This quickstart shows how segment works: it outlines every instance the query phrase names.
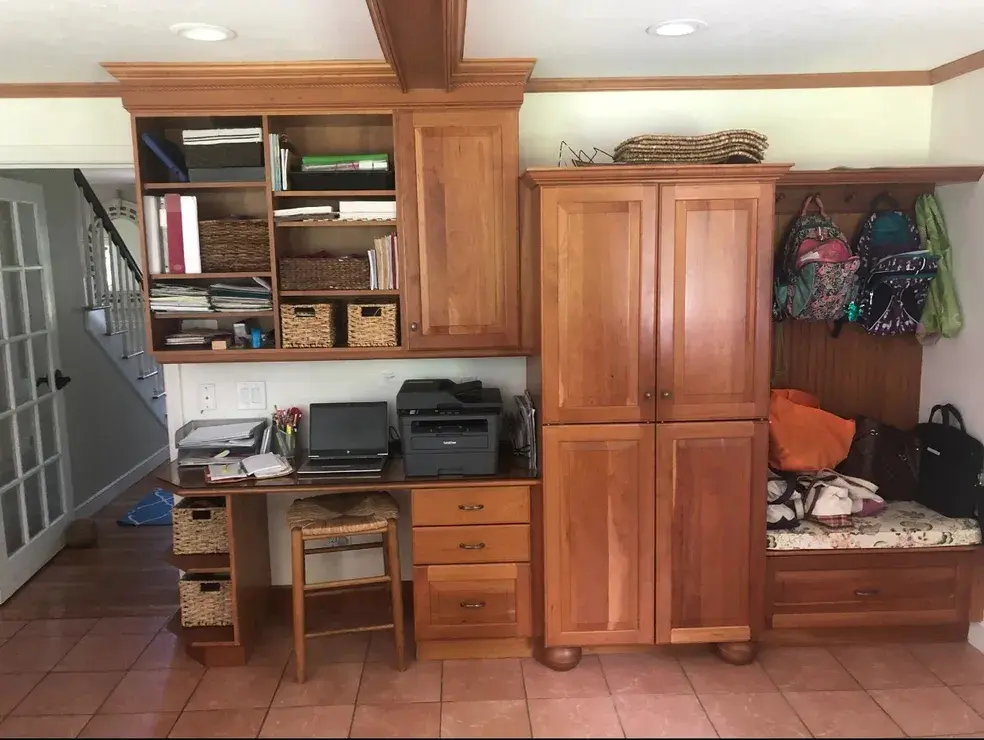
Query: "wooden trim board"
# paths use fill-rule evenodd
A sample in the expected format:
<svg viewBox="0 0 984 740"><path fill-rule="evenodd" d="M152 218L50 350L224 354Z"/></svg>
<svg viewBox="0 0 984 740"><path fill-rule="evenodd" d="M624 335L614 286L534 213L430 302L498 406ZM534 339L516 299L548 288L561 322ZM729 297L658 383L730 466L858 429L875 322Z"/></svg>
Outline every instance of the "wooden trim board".
<svg viewBox="0 0 984 740"><path fill-rule="evenodd" d="M116 82L67 82L65 83L0 83L0 98L105 98L120 97L120 85Z"/></svg>

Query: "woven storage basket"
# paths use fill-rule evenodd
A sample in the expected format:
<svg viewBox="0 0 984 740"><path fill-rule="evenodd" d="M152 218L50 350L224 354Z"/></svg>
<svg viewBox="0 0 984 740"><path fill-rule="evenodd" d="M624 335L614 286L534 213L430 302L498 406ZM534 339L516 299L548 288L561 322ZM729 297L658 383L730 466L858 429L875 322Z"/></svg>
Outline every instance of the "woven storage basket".
<svg viewBox="0 0 984 740"><path fill-rule="evenodd" d="M748 130L730 130L699 136L657 135L641 135L628 139L617 146L613 155L613 161L621 163L673 163L712 164L732 162L761 162L768 145L767 138L756 132Z"/></svg>
<svg viewBox="0 0 984 740"><path fill-rule="evenodd" d="M202 272L231 272L270 271L270 252L268 224L266 220L254 219L222 219L220 220L200 220L199 227L202 268Z"/></svg>
<svg viewBox="0 0 984 740"><path fill-rule="evenodd" d="M207 575L203 573L183 576L179 583L179 590L182 627L228 626L233 624L232 611L232 585L228 575L222 574Z"/></svg>
<svg viewBox="0 0 984 740"><path fill-rule="evenodd" d="M193 145L183 144L183 149L186 166L190 168L259 167L263 167L263 144L258 142L199 145Z"/></svg>
<svg viewBox="0 0 984 740"><path fill-rule="evenodd" d="M227 524L227 515L224 498L185 498L172 509L172 517L173 553L179 555L221 553L229 552Z"/></svg>
<svg viewBox="0 0 984 740"><path fill-rule="evenodd" d="M368 289L370 285L370 271L368 259L359 257L339 257L320 256L316 257L282 257L279 262L279 271L281 290L353 290Z"/></svg>
<svg viewBox="0 0 984 740"><path fill-rule="evenodd" d="M349 347L389 347L398 346L397 337L397 307L395 303L372 303L354 302L347 305L347 342Z"/></svg>
<svg viewBox="0 0 984 740"><path fill-rule="evenodd" d="M329 302L313 304L280 304L282 346L286 348L329 348L336 345L335 306Z"/></svg>

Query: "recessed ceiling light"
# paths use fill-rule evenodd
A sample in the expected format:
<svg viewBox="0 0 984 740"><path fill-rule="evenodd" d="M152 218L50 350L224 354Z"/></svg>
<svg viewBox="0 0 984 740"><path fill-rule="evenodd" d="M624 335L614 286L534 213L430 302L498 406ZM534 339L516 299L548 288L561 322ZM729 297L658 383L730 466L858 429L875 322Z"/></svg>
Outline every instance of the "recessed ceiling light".
<svg viewBox="0 0 984 740"><path fill-rule="evenodd" d="M230 29L219 26L201 23L178 23L171 26L170 30L174 33L191 40L213 42L229 40L236 37L236 33Z"/></svg>
<svg viewBox="0 0 984 740"><path fill-rule="evenodd" d="M705 22L695 19L676 19L657 24L646 29L646 34L660 36L671 37L686 36L694 33L707 25Z"/></svg>

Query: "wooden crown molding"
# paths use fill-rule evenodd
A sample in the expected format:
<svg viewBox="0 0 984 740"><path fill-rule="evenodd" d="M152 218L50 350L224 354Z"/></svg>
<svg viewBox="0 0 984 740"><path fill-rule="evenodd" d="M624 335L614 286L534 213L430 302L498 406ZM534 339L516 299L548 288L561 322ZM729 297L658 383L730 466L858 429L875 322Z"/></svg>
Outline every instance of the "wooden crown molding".
<svg viewBox="0 0 984 740"><path fill-rule="evenodd" d="M633 165L619 164L578 167L536 168L527 169L521 177L522 181L532 186L549 185L605 184L626 182L678 180L689 182L698 182L725 179L730 181L741 180L756 181L777 180L787 174L792 164L762 164L686 165Z"/></svg>
<svg viewBox="0 0 984 740"><path fill-rule="evenodd" d="M0 83L0 98L105 98L120 97L119 85L115 82L71 82L69 83Z"/></svg>
<svg viewBox="0 0 984 740"><path fill-rule="evenodd" d="M891 185L913 183L953 184L975 182L979 181L984 174L984 166L913 166L862 168L852 168L842 167L825 170L790 170L779 180L779 185L785 187L809 187L849 185Z"/></svg>

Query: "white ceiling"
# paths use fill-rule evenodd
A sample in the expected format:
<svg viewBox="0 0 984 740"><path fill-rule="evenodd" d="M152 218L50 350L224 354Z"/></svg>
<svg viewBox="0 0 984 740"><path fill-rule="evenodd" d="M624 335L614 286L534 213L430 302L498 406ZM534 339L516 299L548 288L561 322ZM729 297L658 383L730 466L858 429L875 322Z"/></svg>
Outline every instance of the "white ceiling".
<svg viewBox="0 0 984 740"><path fill-rule="evenodd" d="M984 48L984 0L706 0L469 0L464 54L468 57L536 57L535 77L575 77L762 74L928 69ZM676 18L697 18L710 25L692 36L677 38L652 37L644 32L649 25Z"/></svg>
<svg viewBox="0 0 984 740"><path fill-rule="evenodd" d="M105 61L258 61L330 59L382 59L365 0L163 0L0 0L0 82L61 82L113 80L98 65ZM170 25L181 22L200 22L228 27L238 33L235 40L218 43L206 43L187 40L168 31Z"/></svg>

